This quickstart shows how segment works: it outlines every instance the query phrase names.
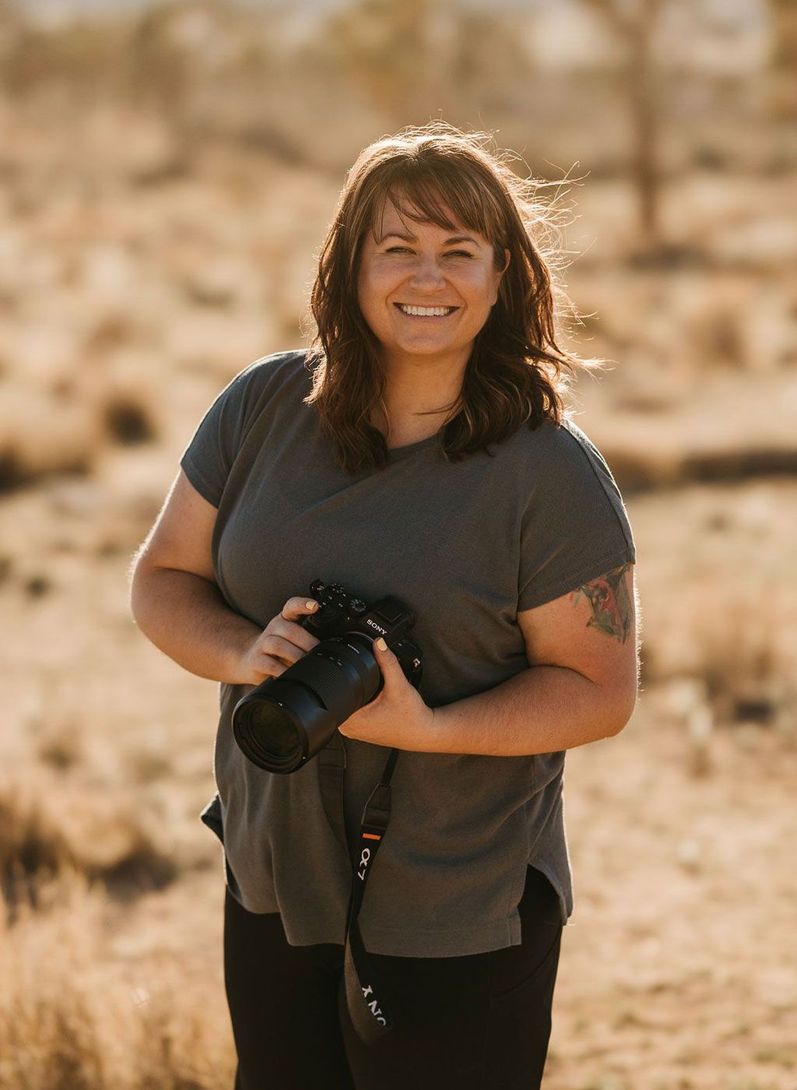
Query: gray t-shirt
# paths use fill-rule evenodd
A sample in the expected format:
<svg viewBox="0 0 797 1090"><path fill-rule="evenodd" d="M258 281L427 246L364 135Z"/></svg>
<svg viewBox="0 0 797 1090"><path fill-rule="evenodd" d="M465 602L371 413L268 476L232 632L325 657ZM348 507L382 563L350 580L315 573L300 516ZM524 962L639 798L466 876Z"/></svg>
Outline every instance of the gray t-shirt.
<svg viewBox="0 0 797 1090"><path fill-rule="evenodd" d="M191 483L218 511L212 546L217 583L230 607L264 628L289 597L308 593L312 579L340 583L369 602L390 593L404 600L418 616L412 635L424 652L421 694L430 706L446 704L492 688L529 666L516 613L553 600L634 557L634 544L620 495L604 460L582 432L571 424L522 428L501 444L452 464L440 456L437 435L392 451L386 468L346 474L320 432L316 410L302 401L312 386L303 351L291 351L259 360L238 375L211 406L180 462ZM374 953L417 957L474 954L517 944L521 937L517 909L529 864L542 870L559 894L564 921L573 909L562 800L564 752L514 758L401 752L393 779L393 814L368 886L360 921L366 947ZM249 911L281 914L289 943L342 942L351 871L348 850L319 791L326 750L293 775L274 775L257 768L238 750L229 724L233 707L249 687L223 684L214 768L230 889ZM349 830L357 828L364 801L380 777L388 749L346 739L345 814Z"/></svg>

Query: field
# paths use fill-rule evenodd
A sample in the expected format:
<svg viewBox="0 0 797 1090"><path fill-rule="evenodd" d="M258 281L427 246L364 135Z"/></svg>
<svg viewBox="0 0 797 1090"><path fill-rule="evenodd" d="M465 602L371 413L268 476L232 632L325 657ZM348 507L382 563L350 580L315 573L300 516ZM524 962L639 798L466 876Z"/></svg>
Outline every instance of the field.
<svg viewBox="0 0 797 1090"><path fill-rule="evenodd" d="M0 873L6 908L0 927L0 1090L217 1090L231 1085L233 1054L221 979L222 878L218 849L196 816L210 794L216 687L183 672L142 639L128 615L126 577L130 559L159 509L183 448L210 399L234 373L257 356L303 343L302 315L316 251L349 160L391 117L358 106L335 154L323 139L303 159L279 144L210 128L185 136L184 117L161 116L116 93L90 100L78 122L48 88L19 98L19 87L0 101L4 140L0 168L0 599L3 633ZM572 397L576 420L601 447L623 488L636 538L643 619L643 690L633 720L620 736L570 753L565 797L578 907L565 933L545 1090L797 1090L797 967L794 961L797 588L791 556L797 507L797 228L792 205L797 159L775 114L757 126L744 114L750 160L730 151L720 165L688 145L660 187L660 231L665 242L643 248L634 225L634 190L622 162L601 161L592 130L567 129L571 158L586 160L585 175L562 200L569 211L567 289L583 317L567 344L610 361L601 373L579 379ZM508 113L508 134L521 132L521 121Z"/></svg>

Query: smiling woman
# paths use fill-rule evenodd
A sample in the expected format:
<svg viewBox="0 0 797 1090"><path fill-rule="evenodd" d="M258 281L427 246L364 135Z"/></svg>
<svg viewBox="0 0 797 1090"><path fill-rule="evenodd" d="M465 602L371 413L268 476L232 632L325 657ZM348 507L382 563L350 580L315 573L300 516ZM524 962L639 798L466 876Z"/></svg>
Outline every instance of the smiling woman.
<svg viewBox="0 0 797 1090"><path fill-rule="evenodd" d="M621 731L634 706L637 670L633 540L620 496L603 457L563 412L564 377L578 364L556 347L552 278L535 236L541 222L532 184L516 177L483 138L437 124L386 138L365 149L350 173L322 250L311 301L318 334L310 351L292 350L258 360L239 374L212 404L185 452L172 491L136 562L131 597L136 620L148 637L185 668L222 682L215 759L217 794L203 817L225 844L225 975L239 1063L236 1090L440 1090L533 1090L543 1077L562 926L574 908L562 805L565 750ZM253 686L297 685L295 667L312 689L314 668L352 693L360 683L345 671L352 652L379 682L346 708L356 707L314 759L283 776L250 761L234 741L233 710ZM351 631L366 602L403 602L423 661L423 675L404 676L396 635L383 641ZM310 617L319 606L306 592L316 578L347 588L350 610L337 635L349 650L323 659Z"/></svg>
<svg viewBox="0 0 797 1090"><path fill-rule="evenodd" d="M486 139L437 124L381 140L364 150L350 171L322 249L311 304L317 330L312 402L319 413L320 425L346 470L384 466L388 449L440 431L443 455L452 461L503 440L523 424L538 425L545 417L559 421L566 379L581 363L555 343L553 254L542 249L554 232L551 215L539 198L541 183L515 175L504 158L488 149ZM405 312L412 306L456 308L441 323ZM436 367L429 358L451 349ZM396 366L391 366L391 347L397 348ZM560 303L567 301L560 286L556 288ZM400 347L410 335L409 353ZM421 359L424 379L417 383Z"/></svg>
<svg viewBox="0 0 797 1090"><path fill-rule="evenodd" d="M359 309L379 345L379 357L386 379L385 420L389 447L434 433L451 417L475 341L497 300L499 284L509 258L505 250L501 267L496 267L494 246L478 232L467 234L450 209L440 208L451 228L424 221L418 210L408 209L404 214L388 199L375 228L367 233L362 245L358 289ZM418 390L424 390L428 407L413 406ZM421 413L430 420L418 420Z"/></svg>

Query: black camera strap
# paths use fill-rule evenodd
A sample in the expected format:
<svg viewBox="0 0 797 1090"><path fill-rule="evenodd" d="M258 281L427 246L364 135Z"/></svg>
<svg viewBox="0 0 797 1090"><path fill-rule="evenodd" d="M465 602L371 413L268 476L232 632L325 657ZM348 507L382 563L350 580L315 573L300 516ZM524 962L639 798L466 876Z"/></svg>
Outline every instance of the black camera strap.
<svg viewBox="0 0 797 1090"><path fill-rule="evenodd" d="M380 780L369 797L363 811L357 852L354 860L346 929L344 961L344 979L348 1010L355 1030L366 1044L373 1044L391 1029L391 1020L387 1011L374 967L362 940L358 920L367 881L390 819L391 803L391 781L399 751L391 749Z"/></svg>

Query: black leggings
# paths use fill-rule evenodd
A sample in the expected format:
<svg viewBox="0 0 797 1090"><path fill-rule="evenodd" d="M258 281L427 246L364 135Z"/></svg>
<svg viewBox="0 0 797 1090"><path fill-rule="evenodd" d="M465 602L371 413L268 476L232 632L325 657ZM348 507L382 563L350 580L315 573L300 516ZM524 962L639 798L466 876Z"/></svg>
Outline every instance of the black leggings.
<svg viewBox="0 0 797 1090"><path fill-rule="evenodd" d="M342 986L342 946L335 944L294 947L287 944L278 914L250 914L227 891L224 933L225 981L238 1057L236 1090L436 1090L450 1085L460 1090L536 1090L540 1085L551 1027L551 1009L562 931L558 897L540 871L530 868L520 908L523 944L484 954L442 958L410 958L373 955L395 1024L389 1035L373 1046L365 1046L355 1033L347 1013Z"/></svg>

